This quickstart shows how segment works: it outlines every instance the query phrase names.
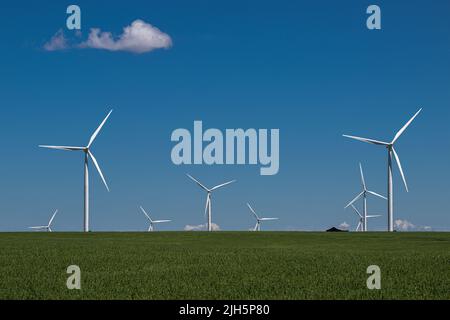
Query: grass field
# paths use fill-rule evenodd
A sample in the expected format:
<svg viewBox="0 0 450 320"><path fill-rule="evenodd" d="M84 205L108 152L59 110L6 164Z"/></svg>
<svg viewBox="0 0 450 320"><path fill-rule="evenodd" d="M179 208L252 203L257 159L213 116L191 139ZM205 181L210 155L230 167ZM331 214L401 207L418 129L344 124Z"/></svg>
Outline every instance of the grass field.
<svg viewBox="0 0 450 320"><path fill-rule="evenodd" d="M296 299L450 299L450 233L366 233L329 234L323 233L237 233L95 233L91 234L61 233L10 233L0 234L0 299L207 299ZM379 265L382 272L382 291L369 291L366 286L367 275L366 270L369 265ZM69 291L66 287L68 265L79 265L82 272L82 291Z"/></svg>

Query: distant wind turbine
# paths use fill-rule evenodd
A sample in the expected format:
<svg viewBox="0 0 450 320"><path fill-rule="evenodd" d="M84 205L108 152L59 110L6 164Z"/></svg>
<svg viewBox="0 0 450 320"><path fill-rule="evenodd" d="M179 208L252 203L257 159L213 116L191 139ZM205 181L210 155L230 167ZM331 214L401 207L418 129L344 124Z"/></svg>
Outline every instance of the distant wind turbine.
<svg viewBox="0 0 450 320"><path fill-rule="evenodd" d="M43 231L52 232L51 226L53 221L56 216L58 212L58 210L56 210L50 220L47 226L43 226L31 227L28 229L33 229L39 231Z"/></svg>
<svg viewBox="0 0 450 320"><path fill-rule="evenodd" d="M279 220L279 218L260 218L256 212L252 207L250 204L247 204L248 207L253 214L257 221L257 223L253 231L261 231L261 226L262 222L268 221L272 221Z"/></svg>
<svg viewBox="0 0 450 320"><path fill-rule="evenodd" d="M400 137L422 110L423 109L419 109L419 111L398 131L394 138L391 142L386 142L370 139L354 136L346 135L342 135L345 137L367 143L372 144L383 146L387 149L388 153L388 193L388 231L393 233L394 229L394 209L393 186L393 179L392 158L394 157L396 161L401 175L407 192L409 191L405 176L403 171L399 157L394 147L395 144Z"/></svg>
<svg viewBox="0 0 450 320"><path fill-rule="evenodd" d="M356 229L356 231L368 231L363 229L365 223L367 226L367 218L372 218L381 217L381 215L369 215L363 216L356 207L352 204L351 206L359 217L359 223Z"/></svg>
<svg viewBox="0 0 450 320"><path fill-rule="evenodd" d="M345 209L351 206L357 201L361 198L363 199L363 218L362 231L367 231L367 217L368 219L367 212L368 211L367 204L367 197L369 194L383 199L387 201L387 198L379 194L369 190L367 188L365 179L361 163L359 164L360 170L361 179L362 187L362 192L357 195L345 208Z"/></svg>
<svg viewBox="0 0 450 320"><path fill-rule="evenodd" d="M91 151L91 147L95 140L98 135L110 116L113 111L111 110L103 121L91 137L89 142L87 146L83 147L57 146L40 145L39 147L44 148L59 150L68 151L81 151L85 153L84 162L84 231L89 233L89 168L89 159L91 159L99 174L106 188L109 193L109 188L104 176L96 159Z"/></svg>
<svg viewBox="0 0 450 320"><path fill-rule="evenodd" d="M211 205L212 199L212 192L213 192L228 185L236 182L236 180L231 181L214 187L210 189L206 187L201 183L190 175L188 173L187 176L192 180L200 187L205 191L207 192L207 197L205 210L205 214L207 217L207 228L210 233L212 230L212 203Z"/></svg>
<svg viewBox="0 0 450 320"><path fill-rule="evenodd" d="M155 231L156 230L155 225L157 224L173 222L170 220L152 220L150 216L145 210L142 206L140 208L143 213L147 218L149 220L150 224L148 231L151 232Z"/></svg>

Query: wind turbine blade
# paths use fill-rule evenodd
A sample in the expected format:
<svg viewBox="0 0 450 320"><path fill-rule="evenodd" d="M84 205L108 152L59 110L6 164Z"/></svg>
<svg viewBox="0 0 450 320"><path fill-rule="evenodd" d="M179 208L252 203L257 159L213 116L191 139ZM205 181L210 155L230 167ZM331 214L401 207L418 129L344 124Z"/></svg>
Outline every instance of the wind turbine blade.
<svg viewBox="0 0 450 320"><path fill-rule="evenodd" d="M401 128L395 136L392 142L393 145L400 137L409 126L419 114L422 110L422 109L423 108L419 109L413 117Z"/></svg>
<svg viewBox="0 0 450 320"><path fill-rule="evenodd" d="M371 218L382 217L382 215L368 215L367 218Z"/></svg>
<svg viewBox="0 0 450 320"><path fill-rule="evenodd" d="M345 208L345 209L349 207L359 199L364 193L364 191L362 192L355 197Z"/></svg>
<svg viewBox="0 0 450 320"><path fill-rule="evenodd" d="M387 146L390 144L388 143L376 140L359 137L355 136L347 135L342 135L345 137L356 140L371 144Z"/></svg>
<svg viewBox="0 0 450 320"><path fill-rule="evenodd" d="M362 184L364 190L367 190L366 185L366 184L363 171L361 162L359 165L360 167L361 180Z"/></svg>
<svg viewBox="0 0 450 320"><path fill-rule="evenodd" d="M207 188L201 183L193 177L191 175L187 174L188 177L192 180L203 189L208 192L209 192L211 191Z"/></svg>
<svg viewBox="0 0 450 320"><path fill-rule="evenodd" d="M357 208L352 204L351 206L354 210L359 216L361 218L363 218L362 214L361 214Z"/></svg>
<svg viewBox="0 0 450 320"><path fill-rule="evenodd" d="M44 229L48 227L46 226L39 226L35 227L29 227L29 229Z"/></svg>
<svg viewBox="0 0 450 320"><path fill-rule="evenodd" d="M153 223L168 223L173 221L171 220L156 220L158 221L153 221Z"/></svg>
<svg viewBox="0 0 450 320"><path fill-rule="evenodd" d="M219 185L211 189L211 191L214 191L221 188L236 182L236 180L232 180L234 181L230 181L226 183Z"/></svg>
<svg viewBox="0 0 450 320"><path fill-rule="evenodd" d="M258 231L259 223L258 221L256 225L255 226L255 227L253 231L256 232Z"/></svg>
<svg viewBox="0 0 450 320"><path fill-rule="evenodd" d="M256 212L252 207L251 205L247 203L247 205L250 210L253 214L258 221L259 219L259 217Z"/></svg>
<svg viewBox="0 0 450 320"><path fill-rule="evenodd" d="M96 159L90 150L88 150L88 153L94 164L105 186L109 193L110 190L106 181L99 165Z"/></svg>
<svg viewBox="0 0 450 320"><path fill-rule="evenodd" d="M100 132L102 128L105 124L113 111L114 110L111 110L103 121L97 129L93 134L91 137L89 142L87 148L90 148L93 143Z"/></svg>
<svg viewBox="0 0 450 320"><path fill-rule="evenodd" d="M373 195L383 199L386 200L387 200L387 198L379 194L372 191L366 191L369 193Z"/></svg>
<svg viewBox="0 0 450 320"><path fill-rule="evenodd" d="M40 148L44 148L57 150L70 151L80 151L86 149L82 147L62 146L55 146L43 145L39 145Z"/></svg>
<svg viewBox="0 0 450 320"><path fill-rule="evenodd" d="M279 218L261 218L260 221L274 221L279 220Z"/></svg>
<svg viewBox="0 0 450 320"><path fill-rule="evenodd" d="M362 226L362 224L360 221L356 229L356 231L359 231L361 226Z"/></svg>
<svg viewBox="0 0 450 320"><path fill-rule="evenodd" d="M58 212L58 210L56 210L51 218L49 222L48 227L50 227L54 219Z"/></svg>
<svg viewBox="0 0 450 320"><path fill-rule="evenodd" d="M140 208L141 210L151 223L152 222L153 222L149 215L144 209L142 206Z"/></svg>
<svg viewBox="0 0 450 320"><path fill-rule="evenodd" d="M392 148L393 153L395 158L401 175L407 192L409 192L408 186L406 180L402 167L399 157L394 148Z"/></svg>

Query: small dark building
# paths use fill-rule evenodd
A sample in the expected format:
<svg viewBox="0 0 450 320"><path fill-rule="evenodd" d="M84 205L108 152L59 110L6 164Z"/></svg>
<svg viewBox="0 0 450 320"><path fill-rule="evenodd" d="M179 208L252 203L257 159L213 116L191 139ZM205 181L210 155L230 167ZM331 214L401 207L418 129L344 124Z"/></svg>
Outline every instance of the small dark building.
<svg viewBox="0 0 450 320"><path fill-rule="evenodd" d="M342 230L335 227L332 228L325 231L328 232L348 232L348 230Z"/></svg>

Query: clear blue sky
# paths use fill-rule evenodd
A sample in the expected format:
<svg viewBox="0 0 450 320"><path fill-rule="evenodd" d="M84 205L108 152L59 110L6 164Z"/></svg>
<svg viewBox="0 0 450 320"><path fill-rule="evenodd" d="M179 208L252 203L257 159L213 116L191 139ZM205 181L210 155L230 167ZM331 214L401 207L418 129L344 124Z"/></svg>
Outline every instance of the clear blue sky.
<svg viewBox="0 0 450 320"><path fill-rule="evenodd" d="M43 1L1 3L0 8L0 131L1 155L0 178L0 231L25 230L29 226L46 224L54 209L61 209L54 225L54 230L82 230L83 155L38 149L39 144L83 145L111 107L115 110L93 148L112 189L108 194L96 172L91 175L91 224L93 230L145 230L148 224L137 208L141 204L157 218L170 218L175 221L161 230L182 230L184 226L204 223L203 212L205 194L184 175L190 173L209 186L236 178L238 183L216 193L213 204L213 221L226 230L246 230L255 224L244 203L249 202L263 215L280 217L281 221L265 226L269 230L321 230L345 222L355 228L354 214L342 208L359 190L358 161L364 164L369 187L386 195L386 151L380 148L344 139L342 133L355 134L388 141L420 106L425 109L397 144L411 192L406 194L396 168L395 175L396 219L405 219L418 226L430 226L437 230L450 230L449 188L450 174L450 26L448 1L318 1L228 1L75 1L82 9L82 39L86 39L90 28L96 27L118 34L136 18L158 27L173 39L173 48L142 54L86 49L46 52L42 47L65 23L67 2ZM280 128L280 174L263 178L255 166L173 166L170 157L172 131L177 128L192 128L194 120L203 120L205 128ZM365 27L366 7L376 3L382 8L382 31L370 31ZM376 199L369 202L371 212L384 214L384 218L371 222L370 228L386 230L386 204Z"/></svg>

